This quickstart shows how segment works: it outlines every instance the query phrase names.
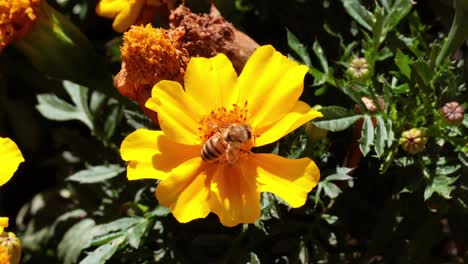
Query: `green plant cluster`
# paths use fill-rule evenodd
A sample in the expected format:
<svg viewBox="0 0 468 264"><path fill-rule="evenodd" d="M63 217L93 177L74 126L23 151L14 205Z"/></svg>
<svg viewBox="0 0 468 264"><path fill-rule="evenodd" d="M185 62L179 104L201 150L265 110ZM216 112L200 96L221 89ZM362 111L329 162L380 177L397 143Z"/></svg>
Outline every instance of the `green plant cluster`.
<svg viewBox="0 0 468 264"><path fill-rule="evenodd" d="M466 0L445 1L375 0L305 0L287 1L251 0L215 1L222 14L260 43L270 44L310 68L301 99L312 105L319 105L324 117L310 122L276 143L261 148L258 152L271 152L289 158L311 157L321 170L321 179L303 208L292 209L278 197L268 193L262 193L262 217L254 224L229 228L222 226L214 215L185 224L178 223L167 208L160 206L154 196L156 183L150 180L130 182L125 177L125 163L120 159L119 146L125 136L139 128L154 128L154 124L133 103L91 83L46 73L29 62L19 49L9 48L0 57L0 130L14 135L27 160L17 176L0 194L1 215L15 215L16 232L23 242L23 263L364 263L464 263L468 261L468 155L467 116L457 125L447 122L440 110L446 102L456 101L466 109L466 95L468 46L461 46L467 39L468 11ZM109 75L120 68L119 46L122 38L111 30L111 21L96 17L94 11L95 1L66 0L48 3L70 18L91 42L103 67L102 82L111 87ZM414 128L419 129L424 139L415 153L408 153L402 146L402 133ZM366 70L357 75L352 61L358 58Z"/></svg>

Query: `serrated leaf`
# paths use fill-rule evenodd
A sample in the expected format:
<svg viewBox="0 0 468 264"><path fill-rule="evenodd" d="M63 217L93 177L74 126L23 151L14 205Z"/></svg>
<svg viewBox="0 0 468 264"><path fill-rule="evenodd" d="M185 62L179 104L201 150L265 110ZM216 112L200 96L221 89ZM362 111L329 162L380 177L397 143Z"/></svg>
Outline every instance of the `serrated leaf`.
<svg viewBox="0 0 468 264"><path fill-rule="evenodd" d="M131 227L143 221L146 221L145 218L137 217L124 217L111 222L104 224L98 225L93 229L95 229L94 233L94 237L98 237L113 232L122 230L126 230Z"/></svg>
<svg viewBox="0 0 468 264"><path fill-rule="evenodd" d="M135 129L145 128L149 128L152 126L152 122L150 118L149 118L145 115L141 113L129 110L124 110L124 115L127 122L127 123Z"/></svg>
<svg viewBox="0 0 468 264"><path fill-rule="evenodd" d="M377 126L375 130L375 136L374 149L378 156L378 157L382 157L384 153L387 140L388 136L387 133L387 129L385 125L385 122L381 116L377 116L376 118L377 122Z"/></svg>
<svg viewBox="0 0 468 264"><path fill-rule="evenodd" d="M133 248L138 249L139 245L140 245L141 239L146 233L148 230L148 226L149 228L150 221L149 221L145 219L141 222L135 225L129 229L126 233L128 241L128 242Z"/></svg>
<svg viewBox="0 0 468 264"><path fill-rule="evenodd" d="M308 55L307 47L301 43L297 37L288 29L287 30L287 39L289 47L295 52L308 67L311 67L312 65L309 54Z"/></svg>
<svg viewBox="0 0 468 264"><path fill-rule="evenodd" d="M92 238L94 235L92 231L95 224L94 220L90 219L84 219L79 222L75 224L66 232L58 246L57 250L59 259L62 259L64 264L71 264L76 262L83 249L88 248L91 244Z"/></svg>
<svg viewBox="0 0 468 264"><path fill-rule="evenodd" d="M104 165L94 166L84 170L82 170L74 174L67 178L67 180L78 182L82 184L87 184L100 182L116 177L126 169L116 164L111 164L109 165Z"/></svg>
<svg viewBox="0 0 468 264"><path fill-rule="evenodd" d="M319 121L313 121L314 125L320 128L334 132L341 131L345 130L352 125L357 121L362 118L362 115L356 115L354 116L350 116L348 117L329 120Z"/></svg>
<svg viewBox="0 0 468 264"><path fill-rule="evenodd" d="M372 30L372 27L374 23L375 19L372 13L367 10L364 6L362 6L358 0L341 0L342 3L347 13L357 22L366 29L370 31Z"/></svg>
<svg viewBox="0 0 468 264"><path fill-rule="evenodd" d="M102 245L92 252L88 254L88 256L81 261L80 260L80 264L103 264L112 257L120 246L124 243L126 239L125 236L121 236L116 238L108 243Z"/></svg>
<svg viewBox="0 0 468 264"><path fill-rule="evenodd" d="M371 118L370 116L366 116L363 124L361 138L359 141L360 145L359 146L363 156L366 156L369 152L371 148L371 147L374 143L374 129Z"/></svg>
<svg viewBox="0 0 468 264"><path fill-rule="evenodd" d="M459 178L457 177L436 176L433 180L431 184L426 187L424 194L424 199L426 200L428 199L433 195L431 194L436 193L443 197L447 199L451 199L451 192L456 188L452 184Z"/></svg>
<svg viewBox="0 0 468 264"><path fill-rule="evenodd" d="M353 169L354 168L341 167L337 167L336 172L335 174L330 175L325 178L326 181L334 181L339 180L341 181L345 180L349 180L353 178L352 177L348 175Z"/></svg>
<svg viewBox="0 0 468 264"><path fill-rule="evenodd" d="M396 54L395 58L395 62L400 71L403 75L409 79L410 79L411 75L411 69L410 65L412 61L411 60L409 56L405 54L399 49L398 48Z"/></svg>
<svg viewBox="0 0 468 264"><path fill-rule="evenodd" d="M169 208L166 207L161 205L158 205L155 209L147 213L149 214L146 215L150 216L165 217L165 216L169 215L170 211Z"/></svg>
<svg viewBox="0 0 468 264"><path fill-rule="evenodd" d="M340 118L347 117L355 115L355 113L343 107L337 106L327 106L319 109L319 110L323 115L323 116L320 121L327 120L337 119Z"/></svg>

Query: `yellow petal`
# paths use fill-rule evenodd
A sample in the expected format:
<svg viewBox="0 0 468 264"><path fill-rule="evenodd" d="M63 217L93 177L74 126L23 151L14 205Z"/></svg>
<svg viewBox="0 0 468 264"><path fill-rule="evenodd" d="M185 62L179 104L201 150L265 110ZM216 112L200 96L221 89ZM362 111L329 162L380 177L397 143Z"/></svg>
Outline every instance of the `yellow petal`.
<svg viewBox="0 0 468 264"><path fill-rule="evenodd" d="M320 175L319 169L311 159L307 158L297 159L293 160L284 158L273 154L254 154L246 161L249 167L255 167L258 174L257 177L257 181L261 192L271 192L285 200L290 206L296 208L305 204L307 198L307 194L316 186L319 181Z"/></svg>
<svg viewBox="0 0 468 264"><path fill-rule="evenodd" d="M112 26L115 31L120 33L124 32L134 24L140 14L141 11L144 5L144 0L129 0L129 4L119 12L115 18Z"/></svg>
<svg viewBox="0 0 468 264"><path fill-rule="evenodd" d="M212 211L217 214L222 224L226 226L234 226L243 223L254 223L260 216L260 194L256 187L255 176L255 171L249 171L244 168L242 163L233 166L227 165L214 165L215 169L212 179L210 201Z"/></svg>
<svg viewBox="0 0 468 264"><path fill-rule="evenodd" d="M209 59L205 58L192 58L189 63L184 78L184 83L187 93L204 108L207 113L220 107L226 107L230 106L237 101L238 91L236 87L237 75L229 59L223 54L219 54L214 57Z"/></svg>
<svg viewBox="0 0 468 264"><path fill-rule="evenodd" d="M130 161L127 168L127 177L129 180L148 179L166 179L169 175L172 169L176 168L180 164L194 157L200 156L200 147L194 146L188 146L179 144L172 141L160 131L154 131L143 129L139 129L126 137L122 143L120 151L123 160Z"/></svg>
<svg viewBox="0 0 468 264"><path fill-rule="evenodd" d="M157 112L160 126L164 133L172 140L180 144L193 145L200 145L201 141L199 131L198 129L200 126L199 122L206 113L202 111L203 107L198 104L186 93L178 82L170 81L161 81L153 87L152 96L145 105L148 108Z"/></svg>
<svg viewBox="0 0 468 264"><path fill-rule="evenodd" d="M0 217L0 234L2 234L4 229L4 228L8 227L9 218L7 217Z"/></svg>
<svg viewBox="0 0 468 264"><path fill-rule="evenodd" d="M305 103L301 101L296 101L296 103L292 110L288 113L281 119L275 123L267 127L261 127L255 129L255 134L261 135L255 138L255 145L260 146L268 144L276 141L299 127L310 120L324 116L319 112L311 108L310 106Z"/></svg>
<svg viewBox="0 0 468 264"><path fill-rule="evenodd" d="M20 163L24 162L24 159L20 151L15 143L11 139L7 138L0 138L0 186L4 185L5 183L9 181L14 174L18 167Z"/></svg>
<svg viewBox="0 0 468 264"><path fill-rule="evenodd" d="M156 192L156 197L161 204L169 208L176 219L181 223L185 223L198 218L204 218L209 214L210 208L208 200L210 184L210 179L204 169L203 161L198 157L187 161L172 171L170 177L159 183Z"/></svg>
<svg viewBox="0 0 468 264"><path fill-rule="evenodd" d="M108 18L113 18L122 10L127 7L130 3L128 0L102 0L97 4L96 9L96 13L100 16Z"/></svg>
<svg viewBox="0 0 468 264"><path fill-rule="evenodd" d="M254 127L264 127L276 122L291 110L302 93L304 76L308 70L306 66L300 65L284 56L269 45L258 48L249 59L238 79L239 97L239 102L248 101L248 106L249 112L252 118L250 124Z"/></svg>

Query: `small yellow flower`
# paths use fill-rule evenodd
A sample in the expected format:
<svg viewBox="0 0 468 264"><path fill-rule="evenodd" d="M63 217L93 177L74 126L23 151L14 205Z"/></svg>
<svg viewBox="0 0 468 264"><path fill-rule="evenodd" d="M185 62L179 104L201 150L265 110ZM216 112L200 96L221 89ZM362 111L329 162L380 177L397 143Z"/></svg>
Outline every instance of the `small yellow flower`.
<svg viewBox="0 0 468 264"><path fill-rule="evenodd" d="M96 7L96 13L100 16L113 19L114 17L113 28L115 31L120 33L125 31L133 25L137 24L137 20L138 20L146 15L142 13L149 8L160 7L158 6L167 5L169 9L173 9L176 1L174 0L101 0ZM139 21L143 24L145 24L152 21L152 17L147 18L149 19L144 18L150 21Z"/></svg>
<svg viewBox="0 0 468 264"><path fill-rule="evenodd" d="M36 21L40 2L40 0L0 0L0 52L7 46L12 42L17 40L23 37L27 33L29 29Z"/></svg>
<svg viewBox="0 0 468 264"><path fill-rule="evenodd" d="M8 252L8 248L4 247L5 246L0 246L0 264L8 264L12 263L10 261L10 256Z"/></svg>
<svg viewBox="0 0 468 264"><path fill-rule="evenodd" d="M9 221L8 217L0 217L0 233L1 235L6 227L7 229Z"/></svg>
<svg viewBox="0 0 468 264"><path fill-rule="evenodd" d="M20 163L24 162L24 159L20 151L15 143L11 139L7 138L0 138L0 186L4 185L5 183L9 181L17 169Z"/></svg>
<svg viewBox="0 0 468 264"><path fill-rule="evenodd" d="M169 207L177 220L184 223L199 218L204 218L211 212L216 213L224 226L234 226L241 223L254 223L260 216L260 192L272 192L295 208L304 205L308 194L318 183L320 174L314 162L308 158L292 160L272 154L258 154L251 151L253 147L263 146L276 141L305 123L322 115L304 102L298 100L303 90L303 80L308 68L290 60L269 46L262 46L256 50L246 64L241 74L237 75L229 59L222 53L210 59L202 58L192 58L187 67L184 81L185 89L177 82L164 80L156 84L152 91L152 96L145 105L158 113L161 131L139 129L131 134L122 142L121 153L123 160L128 161L127 176L129 180L149 178L161 180L156 191L156 196L162 205Z"/></svg>

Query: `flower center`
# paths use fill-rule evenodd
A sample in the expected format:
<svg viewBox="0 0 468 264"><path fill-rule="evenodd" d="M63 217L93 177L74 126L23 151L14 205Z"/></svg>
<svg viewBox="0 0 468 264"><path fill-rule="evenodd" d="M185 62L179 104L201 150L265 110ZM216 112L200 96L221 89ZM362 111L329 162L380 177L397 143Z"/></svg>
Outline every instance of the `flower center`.
<svg viewBox="0 0 468 264"><path fill-rule="evenodd" d="M211 161L225 163L232 165L242 157L248 155L251 149L254 145L254 135L251 127L248 123L249 115L247 108L247 101L243 105L235 104L229 109L222 107L214 110L208 115L202 118L199 123L200 138L202 142L201 156L204 161Z"/></svg>

